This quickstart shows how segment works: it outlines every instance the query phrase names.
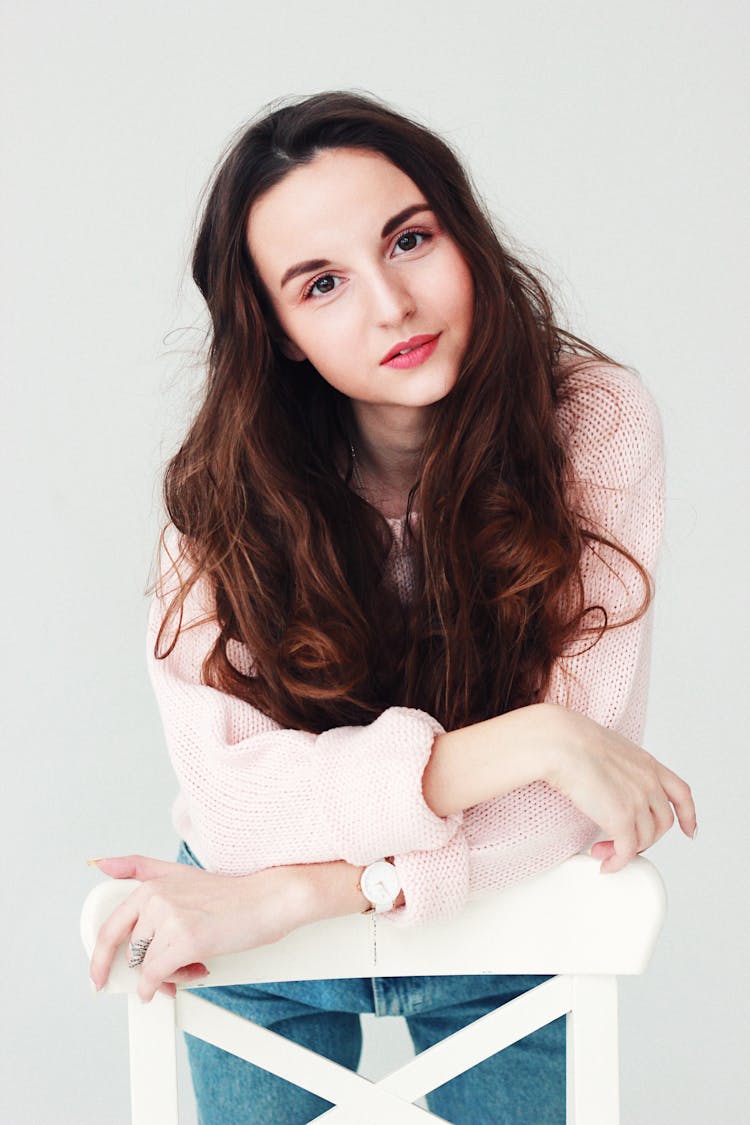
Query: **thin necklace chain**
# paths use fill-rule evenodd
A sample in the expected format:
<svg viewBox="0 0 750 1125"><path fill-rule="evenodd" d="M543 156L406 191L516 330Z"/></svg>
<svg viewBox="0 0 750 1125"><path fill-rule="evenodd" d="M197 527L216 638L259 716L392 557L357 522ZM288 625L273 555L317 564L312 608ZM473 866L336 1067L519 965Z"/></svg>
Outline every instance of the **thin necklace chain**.
<svg viewBox="0 0 750 1125"><path fill-rule="evenodd" d="M358 457L354 448L354 443L350 441L349 445L352 455L352 478L355 484L364 495L371 498L372 494L362 478L360 470L360 462ZM405 519L405 516L401 516L399 512L398 519Z"/></svg>
<svg viewBox="0 0 750 1125"><path fill-rule="evenodd" d="M360 489L367 491L366 490L359 468L359 464L354 445L350 442L350 446L353 463L353 476Z"/></svg>
<svg viewBox="0 0 750 1125"><path fill-rule="evenodd" d="M353 478L360 490L368 495L372 495L364 483L359 467L359 462L354 445L350 441L350 449L352 457L353 467Z"/></svg>

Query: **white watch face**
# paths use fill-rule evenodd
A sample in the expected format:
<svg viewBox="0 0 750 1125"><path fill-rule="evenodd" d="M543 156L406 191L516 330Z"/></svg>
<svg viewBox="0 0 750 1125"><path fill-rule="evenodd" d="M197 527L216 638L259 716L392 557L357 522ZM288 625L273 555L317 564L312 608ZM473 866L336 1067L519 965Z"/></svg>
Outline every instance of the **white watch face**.
<svg viewBox="0 0 750 1125"><path fill-rule="evenodd" d="M366 867L362 874L361 881L361 888L366 898L377 907L382 909L391 907L402 887L395 866L384 860L380 860Z"/></svg>

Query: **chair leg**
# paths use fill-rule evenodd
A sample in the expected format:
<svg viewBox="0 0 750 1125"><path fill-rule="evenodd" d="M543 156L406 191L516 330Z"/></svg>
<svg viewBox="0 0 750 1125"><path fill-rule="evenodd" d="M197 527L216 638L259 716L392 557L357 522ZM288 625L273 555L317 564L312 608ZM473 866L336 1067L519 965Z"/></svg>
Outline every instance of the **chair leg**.
<svg viewBox="0 0 750 1125"><path fill-rule="evenodd" d="M572 976L572 1005L567 1017L567 1125L619 1125L619 1069L618 1044L617 978L613 976L582 976Z"/></svg>
<svg viewBox="0 0 750 1125"><path fill-rule="evenodd" d="M175 1001L161 993L157 993L148 1004L143 1004L137 995L128 995L128 1009L131 1087L131 1125L178 1125Z"/></svg>

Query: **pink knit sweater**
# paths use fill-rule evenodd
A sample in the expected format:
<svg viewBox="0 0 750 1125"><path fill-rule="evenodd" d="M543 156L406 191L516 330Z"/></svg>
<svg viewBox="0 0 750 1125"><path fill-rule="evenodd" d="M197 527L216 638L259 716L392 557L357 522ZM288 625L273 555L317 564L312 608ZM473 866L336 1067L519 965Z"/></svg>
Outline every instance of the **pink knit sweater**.
<svg viewBox="0 0 750 1125"><path fill-rule="evenodd" d="M443 819L424 802L420 781L441 723L421 710L391 706L368 726L335 728L317 735L281 727L251 705L201 683L201 663L219 633L212 614L212 598L204 583L196 584L185 607L184 627L170 657L153 659L155 635L176 583L166 564L149 615L147 660L180 790L173 808L173 826L205 868L237 876L271 866L342 859L361 865L392 854L403 884L406 904L382 916L405 925L456 914L468 898L520 881L580 851L595 839L599 829L559 792L541 780ZM660 421L652 399L636 376L620 368L596 364L576 372L560 416L572 455L575 494L587 520L616 539L653 573L662 526L662 450ZM651 612L635 623L608 631L593 647L582 646L556 663L547 697L640 741L646 703ZM638 595L632 571L613 553L600 548L586 551L582 563L588 605L605 605L612 619ZM389 564L403 599L413 591L412 567L403 543L403 520L390 519L397 537ZM249 669L248 654L237 644L230 659L243 670Z"/></svg>

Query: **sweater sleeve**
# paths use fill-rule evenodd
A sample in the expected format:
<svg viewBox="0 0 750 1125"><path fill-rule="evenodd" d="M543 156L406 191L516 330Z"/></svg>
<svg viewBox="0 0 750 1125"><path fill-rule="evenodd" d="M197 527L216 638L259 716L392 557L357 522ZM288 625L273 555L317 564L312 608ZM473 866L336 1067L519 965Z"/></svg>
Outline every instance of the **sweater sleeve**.
<svg viewBox="0 0 750 1125"><path fill-rule="evenodd" d="M568 393L560 409L560 422L569 445L573 474L570 493L585 525L617 541L652 574L656 565L663 521L663 455L660 419L654 401L638 379L625 370L607 365L588 365L570 377ZM462 828L443 848L395 856L407 904L384 915L390 921L406 925L453 915L471 898L519 882L588 847L600 831L568 798L542 780L465 810ZM652 610L630 624L608 629L593 646L589 640L571 648L554 665L546 699L580 712L638 742L642 736L647 696ZM625 620L639 604L643 587L635 569L613 550L593 543L585 549L581 563L586 605L604 607L610 621Z"/></svg>
<svg viewBox="0 0 750 1125"><path fill-rule="evenodd" d="M186 600L180 632L173 651L163 659L154 658L155 639L175 585L167 592L163 574L149 613L147 663L179 789L173 809L173 825L205 868L236 876L276 865L344 859L359 866L387 855L444 847L460 829L462 814L444 818L436 817L423 799L421 782L435 736L445 729L425 711L391 706L369 725L337 728L318 734L282 728L253 706L203 683L201 665L220 632L205 583L196 582ZM241 668L241 652L229 656Z"/></svg>

